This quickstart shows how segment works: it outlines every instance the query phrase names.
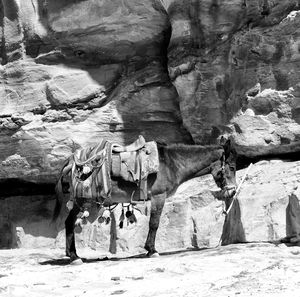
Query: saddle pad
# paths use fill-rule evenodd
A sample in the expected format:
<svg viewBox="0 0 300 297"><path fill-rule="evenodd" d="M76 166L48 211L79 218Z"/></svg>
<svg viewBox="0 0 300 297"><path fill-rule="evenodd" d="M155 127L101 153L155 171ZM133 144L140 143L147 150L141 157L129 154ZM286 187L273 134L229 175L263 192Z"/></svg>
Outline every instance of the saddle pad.
<svg viewBox="0 0 300 297"><path fill-rule="evenodd" d="M109 194L111 189L110 184L110 178L109 161L108 163L109 155L107 152L108 142L102 140L98 145L92 148L83 149L77 150L74 154L74 163L72 169L72 182L73 194L74 198L79 198L96 199L101 197L106 198Z"/></svg>

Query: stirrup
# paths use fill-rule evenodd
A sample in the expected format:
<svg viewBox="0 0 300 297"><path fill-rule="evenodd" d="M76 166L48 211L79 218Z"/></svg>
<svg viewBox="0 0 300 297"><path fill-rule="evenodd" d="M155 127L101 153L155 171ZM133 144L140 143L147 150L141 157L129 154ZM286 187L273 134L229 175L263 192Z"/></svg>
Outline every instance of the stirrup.
<svg viewBox="0 0 300 297"><path fill-rule="evenodd" d="M145 196L144 194L144 199L142 200L133 200L133 197L136 191L133 191L131 195L130 202L130 203L134 205L136 204L140 204L138 205L143 204L145 204L147 200L146 201ZM140 192L144 192L140 189L139 188Z"/></svg>

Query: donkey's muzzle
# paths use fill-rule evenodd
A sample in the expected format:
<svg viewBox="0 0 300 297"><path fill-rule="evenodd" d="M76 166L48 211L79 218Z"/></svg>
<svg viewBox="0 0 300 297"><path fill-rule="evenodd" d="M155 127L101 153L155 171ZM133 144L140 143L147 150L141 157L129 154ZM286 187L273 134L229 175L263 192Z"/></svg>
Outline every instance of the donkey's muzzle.
<svg viewBox="0 0 300 297"><path fill-rule="evenodd" d="M228 199L232 198L235 194L236 193L236 189L237 189L235 185L228 185L224 187L223 186L222 192L222 196L223 194L224 199Z"/></svg>

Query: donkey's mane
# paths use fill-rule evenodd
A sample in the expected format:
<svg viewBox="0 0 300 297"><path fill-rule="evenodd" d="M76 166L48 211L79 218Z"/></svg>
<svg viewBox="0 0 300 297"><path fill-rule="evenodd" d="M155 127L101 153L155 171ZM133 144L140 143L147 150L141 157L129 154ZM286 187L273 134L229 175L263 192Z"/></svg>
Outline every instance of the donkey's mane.
<svg viewBox="0 0 300 297"><path fill-rule="evenodd" d="M185 172L187 168L193 168L195 164L199 164L202 162L206 162L205 160L217 158L220 156L220 151L223 151L223 147L220 145L210 145L206 146L200 145L190 145L179 143L164 145L159 145L159 150L161 150L160 156L162 159L161 161L165 162L172 171L176 173L179 177L181 174L179 170L184 170Z"/></svg>
<svg viewBox="0 0 300 297"><path fill-rule="evenodd" d="M175 144L170 144L162 147L170 154L182 153L186 153L186 155L193 154L196 152L203 154L206 154L207 152L211 152L218 149L222 149L222 146L220 145L205 145L207 146L194 144L191 145L179 143L173 143Z"/></svg>

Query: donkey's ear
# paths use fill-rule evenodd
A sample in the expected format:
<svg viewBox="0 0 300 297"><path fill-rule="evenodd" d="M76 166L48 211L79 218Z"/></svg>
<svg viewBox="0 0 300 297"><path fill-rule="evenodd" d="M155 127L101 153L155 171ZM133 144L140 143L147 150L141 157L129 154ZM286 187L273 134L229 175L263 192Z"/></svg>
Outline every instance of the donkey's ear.
<svg viewBox="0 0 300 297"><path fill-rule="evenodd" d="M231 145L231 141L230 138L226 139L226 138L222 136L221 140L220 141L220 142L224 149L225 155L226 160L229 156L232 149Z"/></svg>
<svg viewBox="0 0 300 297"><path fill-rule="evenodd" d="M220 145L224 145L226 141L225 137L223 136L222 135L219 141Z"/></svg>
<svg viewBox="0 0 300 297"><path fill-rule="evenodd" d="M231 141L225 137L223 136L221 136L220 141L220 145L225 146L227 144L228 140ZM229 143L230 146L230 142Z"/></svg>
<svg viewBox="0 0 300 297"><path fill-rule="evenodd" d="M229 148L231 147L231 140L229 139L227 139L224 145L225 146Z"/></svg>

